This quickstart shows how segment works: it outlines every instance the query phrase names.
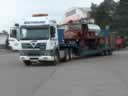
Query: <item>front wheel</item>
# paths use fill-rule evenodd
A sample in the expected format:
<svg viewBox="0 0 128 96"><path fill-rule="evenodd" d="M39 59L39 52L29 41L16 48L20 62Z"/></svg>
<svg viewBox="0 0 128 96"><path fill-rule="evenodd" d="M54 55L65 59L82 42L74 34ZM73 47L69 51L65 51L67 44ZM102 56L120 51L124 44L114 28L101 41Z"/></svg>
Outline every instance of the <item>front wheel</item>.
<svg viewBox="0 0 128 96"><path fill-rule="evenodd" d="M60 61L60 59L59 52L57 51L54 57L54 61L53 64L55 64L55 65L59 63Z"/></svg>

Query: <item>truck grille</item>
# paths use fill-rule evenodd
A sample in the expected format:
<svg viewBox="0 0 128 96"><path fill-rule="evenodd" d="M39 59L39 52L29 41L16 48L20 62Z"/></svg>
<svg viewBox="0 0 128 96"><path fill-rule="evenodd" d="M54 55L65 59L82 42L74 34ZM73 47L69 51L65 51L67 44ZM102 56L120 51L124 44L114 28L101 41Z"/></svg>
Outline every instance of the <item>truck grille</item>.
<svg viewBox="0 0 128 96"><path fill-rule="evenodd" d="M37 48L43 50L47 49L46 48L46 44L44 43L38 43L34 46L30 43L22 43L22 48L25 49L32 49Z"/></svg>

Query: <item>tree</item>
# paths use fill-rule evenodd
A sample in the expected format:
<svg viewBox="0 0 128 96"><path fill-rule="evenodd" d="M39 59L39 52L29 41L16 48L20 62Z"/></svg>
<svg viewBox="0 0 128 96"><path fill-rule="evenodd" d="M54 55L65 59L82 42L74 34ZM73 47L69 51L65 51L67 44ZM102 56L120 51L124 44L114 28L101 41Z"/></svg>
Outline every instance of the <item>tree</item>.
<svg viewBox="0 0 128 96"><path fill-rule="evenodd" d="M106 26L110 26L112 22L112 17L114 13L116 7L116 3L112 0L105 0L98 6L94 4L92 4L91 10L92 8L91 16L94 17L96 23L101 26L102 29L105 29Z"/></svg>
<svg viewBox="0 0 128 96"><path fill-rule="evenodd" d="M117 31L119 35L126 36L128 37L128 10L127 12L128 6L128 1L126 0L120 0L120 1L117 7L116 11L114 15L112 29L113 27L113 30Z"/></svg>
<svg viewBox="0 0 128 96"><path fill-rule="evenodd" d="M92 18L95 18L95 15L97 11L98 6L96 4L92 3L91 8L91 12L90 13Z"/></svg>

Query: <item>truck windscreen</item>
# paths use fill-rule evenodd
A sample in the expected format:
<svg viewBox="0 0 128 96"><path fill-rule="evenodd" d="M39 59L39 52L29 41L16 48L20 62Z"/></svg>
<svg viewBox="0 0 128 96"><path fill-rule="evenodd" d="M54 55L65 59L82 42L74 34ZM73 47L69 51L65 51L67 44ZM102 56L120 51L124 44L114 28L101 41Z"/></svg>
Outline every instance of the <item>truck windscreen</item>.
<svg viewBox="0 0 128 96"><path fill-rule="evenodd" d="M49 28L21 28L20 33L21 34L20 37L21 40L45 40L49 39Z"/></svg>

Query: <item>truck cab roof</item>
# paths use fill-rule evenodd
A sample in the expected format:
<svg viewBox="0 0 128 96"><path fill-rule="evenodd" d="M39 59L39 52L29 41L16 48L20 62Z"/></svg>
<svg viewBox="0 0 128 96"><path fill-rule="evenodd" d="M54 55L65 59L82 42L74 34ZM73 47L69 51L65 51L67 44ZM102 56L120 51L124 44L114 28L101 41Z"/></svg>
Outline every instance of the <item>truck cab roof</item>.
<svg viewBox="0 0 128 96"><path fill-rule="evenodd" d="M23 23L22 26L36 26L49 25L56 25L56 22L55 21L50 19L47 17L32 17L30 18L26 18Z"/></svg>

